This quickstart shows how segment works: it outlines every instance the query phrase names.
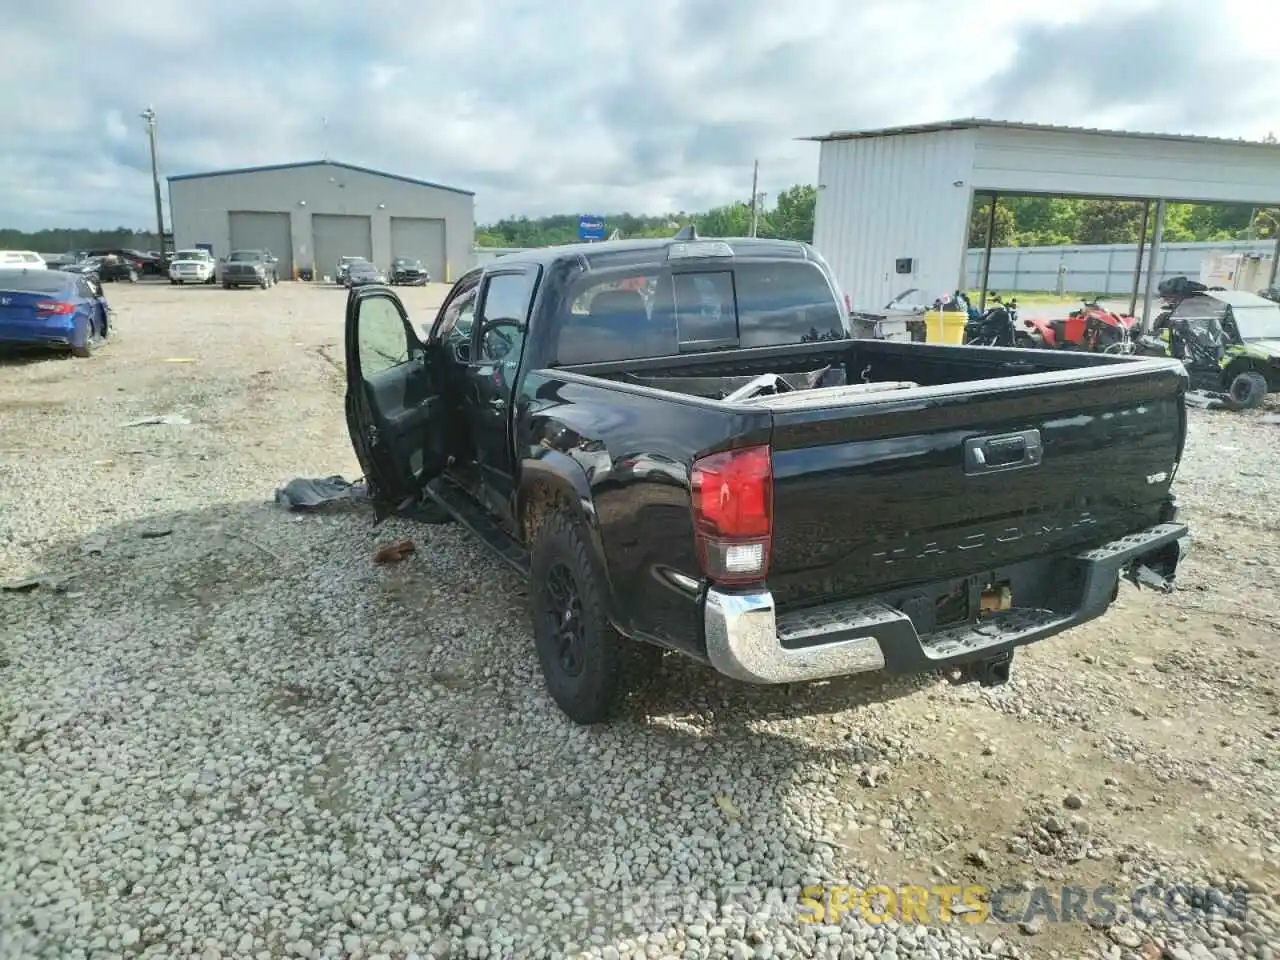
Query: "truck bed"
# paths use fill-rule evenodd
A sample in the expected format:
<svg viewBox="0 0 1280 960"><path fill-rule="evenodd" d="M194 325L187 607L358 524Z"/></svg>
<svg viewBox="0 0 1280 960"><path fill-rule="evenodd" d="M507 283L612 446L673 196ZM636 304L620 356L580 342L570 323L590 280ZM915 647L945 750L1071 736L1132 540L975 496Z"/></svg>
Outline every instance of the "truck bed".
<svg viewBox="0 0 1280 960"><path fill-rule="evenodd" d="M715 408L733 416L727 443L767 440L772 449L775 526L769 586L781 610L842 598L882 594L922 583L936 584L1109 542L1163 521L1184 435L1186 374L1178 363L1090 354L853 340L559 368L542 373L600 387L636 416L651 403ZM765 374L778 374L803 387L810 375L827 367L842 385L800 389L771 398L728 399L734 390Z"/></svg>

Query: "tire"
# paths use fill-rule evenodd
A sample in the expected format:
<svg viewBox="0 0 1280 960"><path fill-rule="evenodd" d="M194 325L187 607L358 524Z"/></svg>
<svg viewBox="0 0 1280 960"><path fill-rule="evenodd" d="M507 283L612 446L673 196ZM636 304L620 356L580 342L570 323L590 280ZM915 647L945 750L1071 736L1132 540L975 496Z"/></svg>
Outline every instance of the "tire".
<svg viewBox="0 0 1280 960"><path fill-rule="evenodd" d="M638 679L644 662L661 656L662 650L621 637L610 625L606 610L603 577L590 554L583 525L563 513L552 513L537 531L531 553L529 598L532 610L535 648L548 693L562 712L579 725L599 724L609 720L632 679Z"/></svg>
<svg viewBox="0 0 1280 960"><path fill-rule="evenodd" d="M86 359L92 356L95 345L95 339L93 325L93 321L90 320L84 343L79 346L73 346L71 349L72 356L77 358Z"/></svg>
<svg viewBox="0 0 1280 960"><path fill-rule="evenodd" d="M1034 349L1038 346L1035 340L1030 334L1023 332L1016 332L1014 344L1017 348L1024 349Z"/></svg>
<svg viewBox="0 0 1280 960"><path fill-rule="evenodd" d="M229 282L223 282L222 286L224 290L229 290L233 287L232 286Z"/></svg>
<svg viewBox="0 0 1280 960"><path fill-rule="evenodd" d="M1228 392L1234 409L1241 410L1255 409L1261 405L1268 392L1268 386L1265 377L1260 373L1251 370L1240 373L1234 377L1229 387Z"/></svg>

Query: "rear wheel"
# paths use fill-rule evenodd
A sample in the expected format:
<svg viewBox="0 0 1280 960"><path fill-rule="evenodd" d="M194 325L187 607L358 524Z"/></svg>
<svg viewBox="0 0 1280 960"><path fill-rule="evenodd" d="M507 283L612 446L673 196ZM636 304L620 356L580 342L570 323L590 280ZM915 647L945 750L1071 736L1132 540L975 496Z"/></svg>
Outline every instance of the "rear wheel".
<svg viewBox="0 0 1280 960"><path fill-rule="evenodd" d="M603 578L591 556L582 524L563 513L552 513L537 531L531 552L530 601L533 610L535 647L548 692L558 707L574 722L585 725L608 721L626 689L661 657L662 650L621 637L610 625L606 611Z"/></svg>
<svg viewBox="0 0 1280 960"><path fill-rule="evenodd" d="M91 317L86 323L86 329L83 342L79 345L72 345L71 352L73 356L79 358L88 358L92 356L93 350L96 345L97 333L95 329L94 321Z"/></svg>
<svg viewBox="0 0 1280 960"><path fill-rule="evenodd" d="M1256 371L1245 371L1235 376L1230 385L1228 392L1234 407L1240 410L1254 409L1261 405L1267 394L1268 390L1267 382L1264 376Z"/></svg>

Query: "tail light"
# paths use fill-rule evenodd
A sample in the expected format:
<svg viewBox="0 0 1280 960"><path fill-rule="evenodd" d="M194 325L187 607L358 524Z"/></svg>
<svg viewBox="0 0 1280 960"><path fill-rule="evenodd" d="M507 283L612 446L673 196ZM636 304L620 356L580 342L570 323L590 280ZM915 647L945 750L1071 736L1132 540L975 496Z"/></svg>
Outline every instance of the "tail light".
<svg viewBox="0 0 1280 960"><path fill-rule="evenodd" d="M49 301L42 302L37 302L35 306L37 316L47 316L68 315L74 313L77 308L69 302Z"/></svg>
<svg viewBox="0 0 1280 960"><path fill-rule="evenodd" d="M773 517L773 484L770 448L766 444L714 454L695 461L690 475L696 551L704 574L714 582L729 585L762 581L767 574L770 559Z"/></svg>

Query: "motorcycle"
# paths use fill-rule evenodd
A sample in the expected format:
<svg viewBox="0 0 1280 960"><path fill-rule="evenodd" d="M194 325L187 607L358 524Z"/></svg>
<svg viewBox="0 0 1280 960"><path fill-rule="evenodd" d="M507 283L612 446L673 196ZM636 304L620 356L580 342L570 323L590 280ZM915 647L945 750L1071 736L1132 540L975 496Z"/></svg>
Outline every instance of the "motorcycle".
<svg viewBox="0 0 1280 960"><path fill-rule="evenodd" d="M1037 348L1074 350L1115 354L1128 354L1134 351L1132 336L1136 319L1131 316L1123 316L1105 309L1096 299L1082 301L1082 307L1072 312L1065 318L1048 320L1036 319L1024 321Z"/></svg>
<svg viewBox="0 0 1280 960"><path fill-rule="evenodd" d="M998 294L990 294L995 305L982 312L975 308L964 293L957 291L953 298L965 306L968 317L964 330L963 343L967 345L1018 347L1032 346L1031 337L1018 328L1017 307L1016 297L1005 303Z"/></svg>

